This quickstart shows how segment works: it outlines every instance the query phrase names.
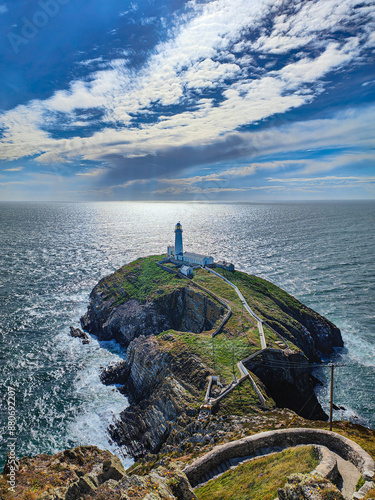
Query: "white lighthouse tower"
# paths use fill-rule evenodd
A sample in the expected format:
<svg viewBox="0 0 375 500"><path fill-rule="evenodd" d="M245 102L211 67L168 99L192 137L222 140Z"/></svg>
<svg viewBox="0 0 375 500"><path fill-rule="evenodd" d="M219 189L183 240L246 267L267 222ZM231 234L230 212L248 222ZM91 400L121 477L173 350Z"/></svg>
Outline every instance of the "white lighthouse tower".
<svg viewBox="0 0 375 500"><path fill-rule="evenodd" d="M181 223L179 221L175 227L175 246L167 246L167 258L173 261L181 261L186 265L196 264L203 267L214 263L214 260L212 256L203 255L192 252L187 251L183 252L182 232L183 232ZM174 263L178 265L180 263ZM233 265L231 265L233 268L234 269Z"/></svg>
<svg viewBox="0 0 375 500"><path fill-rule="evenodd" d="M183 232L181 223L179 222L178 222L175 227L175 245L174 249L175 257L176 259L181 260L183 259L183 251L182 232Z"/></svg>

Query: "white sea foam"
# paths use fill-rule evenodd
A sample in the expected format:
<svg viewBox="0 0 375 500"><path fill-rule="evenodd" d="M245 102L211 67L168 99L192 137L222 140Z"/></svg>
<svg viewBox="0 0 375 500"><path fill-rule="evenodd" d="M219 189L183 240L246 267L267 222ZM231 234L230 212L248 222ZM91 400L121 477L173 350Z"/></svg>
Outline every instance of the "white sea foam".
<svg viewBox="0 0 375 500"><path fill-rule="evenodd" d="M115 386L107 386L101 383L99 376L102 367L121 361L125 356L125 350L114 341L100 342L93 335L90 339L90 344L83 345L80 339L73 339L65 334L59 338L63 342L69 341L77 351L81 351L80 356L84 362L82 369L78 371L74 381L75 395L81 400L77 416L67 425L67 432L71 440L80 445L95 445L102 449L108 449L117 455L126 467L130 466L134 461L126 455L124 450L111 441L107 431L108 427L128 405L127 399L118 390Z"/></svg>

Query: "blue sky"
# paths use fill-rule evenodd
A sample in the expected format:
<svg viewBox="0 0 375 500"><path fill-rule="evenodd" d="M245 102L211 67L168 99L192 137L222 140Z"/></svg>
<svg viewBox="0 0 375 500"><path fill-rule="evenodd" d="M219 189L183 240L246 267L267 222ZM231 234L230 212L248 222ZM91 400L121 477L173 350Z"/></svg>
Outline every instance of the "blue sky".
<svg viewBox="0 0 375 500"><path fill-rule="evenodd" d="M249 201L351 199L375 199L374 135L375 127L375 4L368 0L214 0L210 1L150 0L127 2L116 0L0 0L0 200L144 200Z"/></svg>

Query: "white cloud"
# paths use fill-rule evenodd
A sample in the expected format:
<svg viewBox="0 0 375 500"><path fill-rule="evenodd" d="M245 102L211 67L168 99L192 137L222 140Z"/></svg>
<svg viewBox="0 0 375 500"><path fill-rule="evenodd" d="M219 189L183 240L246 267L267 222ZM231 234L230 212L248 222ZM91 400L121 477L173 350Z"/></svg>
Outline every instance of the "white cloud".
<svg viewBox="0 0 375 500"><path fill-rule="evenodd" d="M227 180L221 175L215 174L210 174L203 176L196 176L184 178L180 178L170 179L167 178L159 179L159 183L160 182L168 184L181 185L189 185L197 183L206 182L219 182ZM222 173L225 175L225 172Z"/></svg>
<svg viewBox="0 0 375 500"><path fill-rule="evenodd" d="M225 188L216 187L210 188L204 188L189 186L184 187L170 187L163 189L154 190L153 193L156 194L174 194L176 195L184 193L193 194L208 194L213 193L234 192L241 192L246 191L250 188L237 188L233 187Z"/></svg>
<svg viewBox="0 0 375 500"><path fill-rule="evenodd" d="M353 62L359 55L365 37L371 40L371 31L364 28L372 20L367 11L361 33L348 39L344 43L330 42L337 27L345 24L352 17L358 21L367 2L354 11L355 0L319 0L298 4L293 14L277 15L271 34L264 33L252 46L259 51L279 51L299 48L307 44L312 38L319 39L320 48L314 56L301 55L299 59L287 63L278 70L262 71L262 76L249 79L240 66L231 59L231 47L235 44L243 50L249 43L242 40L244 32L252 27L262 24L264 18L272 18L283 4L280 0L215 0L209 3L191 4L192 12L172 31L170 40L159 45L143 68L134 72L127 67L125 60L118 60L111 68L91 74L89 80L72 82L69 90L59 91L45 101L35 100L24 106L20 106L0 116L0 122L6 131L1 141L0 158L9 160L37 154L40 161L46 163L78 159L98 160L107 155L140 156L167 148L213 144L239 128L302 105L314 99L316 84L331 71ZM108 127L88 138L52 139L46 131L61 123L61 113L66 116L66 126L85 126L86 120L76 118L75 112L78 108L87 110L99 108L105 111L104 121L108 124L117 123L116 129ZM219 87L224 88L222 102L216 103L210 98L203 98L195 102L195 108L186 109L169 116L156 116L154 121L145 123L139 127L132 127L132 115L149 113L152 117L153 105L166 106L175 105L191 99L191 91ZM265 132L246 136L259 148L269 141ZM253 64L246 55L241 60ZM223 81L236 80L223 87ZM305 130L311 131L311 125L306 124ZM93 60L83 62L90 65Z"/></svg>
<svg viewBox="0 0 375 500"><path fill-rule="evenodd" d="M16 167L12 168L4 169L4 171L12 172L16 172L24 170L23 169L23 167Z"/></svg>
<svg viewBox="0 0 375 500"><path fill-rule="evenodd" d="M6 182L0 182L0 186L7 187L5 186L18 185L25 185L29 183L25 181L8 181Z"/></svg>
<svg viewBox="0 0 375 500"><path fill-rule="evenodd" d="M260 50L273 53L287 53L289 50L299 48L311 43L318 47L325 44L324 36L325 32L354 32L359 36L371 38L375 13L371 6L372 0L368 0L360 4L355 0L328 0L322 1L316 0L302 3L301 8L292 15L282 14L276 17L271 33L262 35L251 46Z"/></svg>
<svg viewBox="0 0 375 500"><path fill-rule="evenodd" d="M90 177L97 177L103 174L106 170L107 169L101 168L95 168L97 169L90 170L86 172L82 172L76 173L77 176Z"/></svg>
<svg viewBox="0 0 375 500"><path fill-rule="evenodd" d="M8 8L5 4L1 4L0 7L0 14L4 14L4 13L8 12Z"/></svg>
<svg viewBox="0 0 375 500"><path fill-rule="evenodd" d="M273 182L278 182L287 184L302 183L322 183L326 184L333 183L337 184L350 182L351 183L375 183L375 176L324 176L322 177L312 177L308 178L304 177L282 178L268 178L268 181Z"/></svg>

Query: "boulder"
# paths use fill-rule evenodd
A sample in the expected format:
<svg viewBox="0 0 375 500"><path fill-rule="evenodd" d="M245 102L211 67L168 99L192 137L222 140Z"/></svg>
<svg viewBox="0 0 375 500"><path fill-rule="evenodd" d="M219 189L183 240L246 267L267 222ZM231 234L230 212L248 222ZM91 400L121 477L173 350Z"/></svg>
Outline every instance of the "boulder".
<svg viewBox="0 0 375 500"><path fill-rule="evenodd" d="M74 338L78 338L82 339L82 343L85 344L89 343L89 338L88 334L84 332L80 329L79 328L75 328L71 326L70 329L70 336Z"/></svg>
<svg viewBox="0 0 375 500"><path fill-rule="evenodd" d="M329 481L317 475L307 474L294 474L288 477L286 487L278 489L278 500L325 500L328 498L331 500L345 500L343 496L336 486Z"/></svg>

